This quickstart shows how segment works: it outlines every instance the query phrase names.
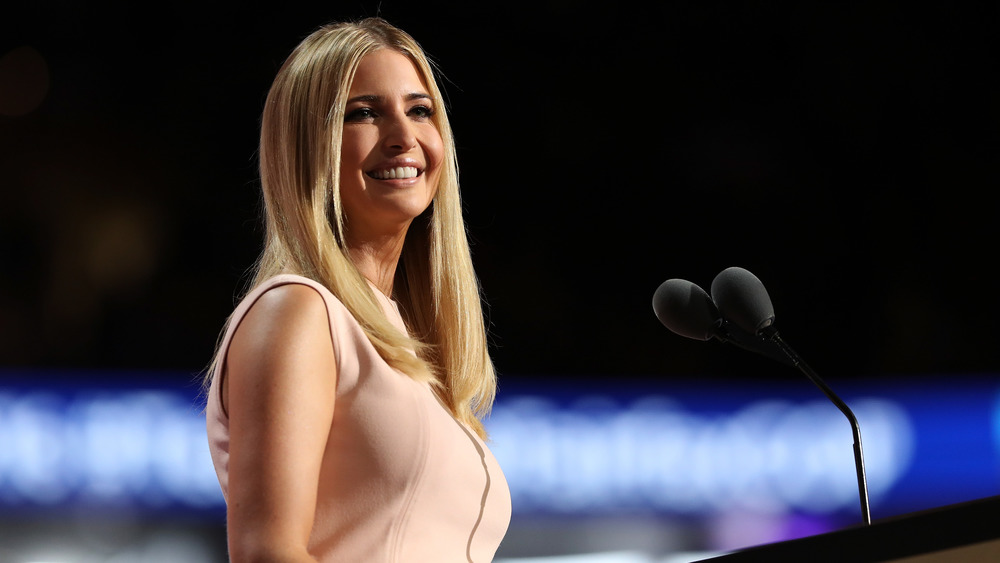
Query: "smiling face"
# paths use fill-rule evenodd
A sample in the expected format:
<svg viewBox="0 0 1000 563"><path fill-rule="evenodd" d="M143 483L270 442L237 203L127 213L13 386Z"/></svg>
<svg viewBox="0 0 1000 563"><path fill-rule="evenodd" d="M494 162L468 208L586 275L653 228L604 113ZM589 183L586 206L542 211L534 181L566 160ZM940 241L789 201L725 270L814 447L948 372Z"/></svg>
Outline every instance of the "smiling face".
<svg viewBox="0 0 1000 563"><path fill-rule="evenodd" d="M380 237L404 234L411 221L427 209L434 197L443 166L444 150L442 138L431 117L437 109L417 68L409 58L399 52L387 49L380 49L364 56L354 76L345 110L340 175L340 194L346 221L348 243L352 246L375 240Z"/></svg>

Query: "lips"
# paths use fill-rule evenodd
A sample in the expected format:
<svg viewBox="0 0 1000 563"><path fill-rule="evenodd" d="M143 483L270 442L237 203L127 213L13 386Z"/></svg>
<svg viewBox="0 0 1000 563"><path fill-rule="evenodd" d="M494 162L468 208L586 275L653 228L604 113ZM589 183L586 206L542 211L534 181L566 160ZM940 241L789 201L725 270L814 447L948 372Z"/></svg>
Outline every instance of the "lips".
<svg viewBox="0 0 1000 563"><path fill-rule="evenodd" d="M397 166L381 169L373 170L366 173L369 177L380 180L401 179L416 178L422 171L416 167L412 166Z"/></svg>

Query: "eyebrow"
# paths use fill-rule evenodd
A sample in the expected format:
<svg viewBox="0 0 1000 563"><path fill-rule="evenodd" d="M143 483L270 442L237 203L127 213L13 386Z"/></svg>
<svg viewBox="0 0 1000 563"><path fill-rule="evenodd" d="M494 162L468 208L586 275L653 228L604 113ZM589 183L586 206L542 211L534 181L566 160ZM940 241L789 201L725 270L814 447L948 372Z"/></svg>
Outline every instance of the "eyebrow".
<svg viewBox="0 0 1000 563"><path fill-rule="evenodd" d="M384 102L384 97L376 95L363 95L354 97L347 100L347 104L358 102L376 103L380 103ZM417 92L407 94L404 98L406 102L424 99L432 101L434 100L429 94Z"/></svg>

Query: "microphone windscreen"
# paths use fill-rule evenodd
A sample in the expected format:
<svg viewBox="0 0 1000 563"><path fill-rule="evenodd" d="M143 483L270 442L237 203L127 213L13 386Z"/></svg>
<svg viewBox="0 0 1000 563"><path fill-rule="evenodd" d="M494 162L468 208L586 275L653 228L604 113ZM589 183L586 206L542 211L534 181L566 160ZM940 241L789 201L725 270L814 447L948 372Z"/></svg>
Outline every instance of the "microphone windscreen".
<svg viewBox="0 0 1000 563"><path fill-rule="evenodd" d="M717 309L710 296L702 288L691 282L679 279L668 279L659 286L653 295L653 309L660 322L674 333L693 339L706 341L716 335L716 323L720 317Z"/></svg>
<svg viewBox="0 0 1000 563"><path fill-rule="evenodd" d="M761 281L754 275L745 269L737 267L730 267L719 273L711 284L711 297L723 318L752 334L757 334L774 322L774 312L770 297Z"/></svg>

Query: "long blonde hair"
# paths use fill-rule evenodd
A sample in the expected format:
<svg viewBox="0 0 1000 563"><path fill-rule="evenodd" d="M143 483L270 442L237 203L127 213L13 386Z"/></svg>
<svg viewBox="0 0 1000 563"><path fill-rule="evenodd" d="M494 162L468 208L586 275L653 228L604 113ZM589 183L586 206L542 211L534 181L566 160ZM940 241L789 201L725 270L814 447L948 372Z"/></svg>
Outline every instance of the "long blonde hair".
<svg viewBox="0 0 1000 563"><path fill-rule="evenodd" d="M297 46L279 70L267 97L261 123L260 170L265 207L266 239L250 290L279 273L296 273L324 284L351 312L383 359L391 366L418 380L429 382L453 415L485 438L481 417L488 413L495 397L496 377L488 351L479 285L473 268L461 207L455 146L442 95L427 57L412 37L378 17L355 22L331 24L316 30ZM353 77L364 55L379 49L392 49L410 58L421 74L437 109L432 118L442 138L445 153L441 176L432 205L410 225L394 281L394 294L413 338L403 335L386 318L371 288L352 262L345 246L344 213L339 192L341 148L345 107Z"/></svg>

